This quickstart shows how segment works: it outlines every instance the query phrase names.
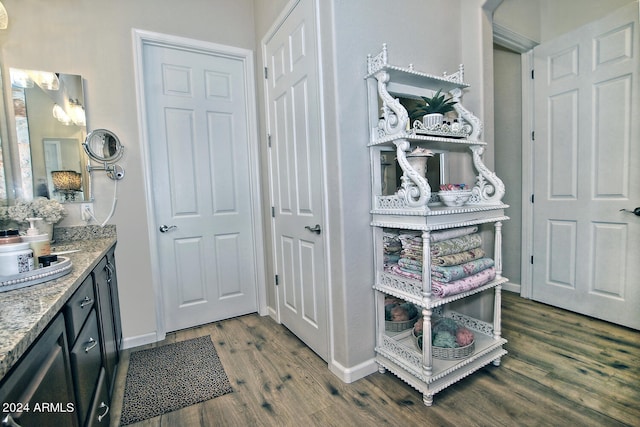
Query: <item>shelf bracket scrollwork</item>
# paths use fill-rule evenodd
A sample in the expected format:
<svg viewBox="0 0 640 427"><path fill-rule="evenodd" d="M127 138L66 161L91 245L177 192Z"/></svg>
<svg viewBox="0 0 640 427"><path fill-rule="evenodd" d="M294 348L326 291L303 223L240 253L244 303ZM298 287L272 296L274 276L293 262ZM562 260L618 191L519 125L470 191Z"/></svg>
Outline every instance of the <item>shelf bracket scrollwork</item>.
<svg viewBox="0 0 640 427"><path fill-rule="evenodd" d="M381 71L376 74L379 95L383 102L382 111L382 118L379 123L378 127L386 135L394 135L406 131L409 119L407 110L401 105L400 101L389 94L386 86L391 77L387 71Z"/></svg>
<svg viewBox="0 0 640 427"><path fill-rule="evenodd" d="M427 205L431 196L431 188L426 178L417 173L406 158L406 152L410 150L410 143L405 139L394 140L397 150L397 157L398 163L403 171L401 179L401 187L397 192L397 197L404 201L408 207L419 207L427 209Z"/></svg>
<svg viewBox="0 0 640 427"><path fill-rule="evenodd" d="M459 88L455 88L449 92L452 98L457 103L453 106L459 117L461 117L472 126L472 131L467 139L475 141L479 141L483 130L483 126L482 121L463 106L461 102L462 90Z"/></svg>
<svg viewBox="0 0 640 427"><path fill-rule="evenodd" d="M479 174L476 179L476 184L472 191L471 203L482 204L499 204L505 193L505 186L501 179L484 164L482 158L484 151L484 146L471 146L472 156L474 165Z"/></svg>

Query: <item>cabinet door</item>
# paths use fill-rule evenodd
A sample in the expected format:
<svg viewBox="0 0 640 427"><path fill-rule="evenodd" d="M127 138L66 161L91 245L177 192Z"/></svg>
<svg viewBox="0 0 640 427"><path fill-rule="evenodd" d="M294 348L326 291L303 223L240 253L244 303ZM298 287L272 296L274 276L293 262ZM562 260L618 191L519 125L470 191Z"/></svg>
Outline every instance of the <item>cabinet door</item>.
<svg viewBox="0 0 640 427"><path fill-rule="evenodd" d="M116 340L116 344L118 355L121 349L122 339L122 335L121 320L119 304L118 284L117 279L115 257L115 249L111 249L107 255L107 267L109 274L111 296L113 312L115 334Z"/></svg>
<svg viewBox="0 0 640 427"><path fill-rule="evenodd" d="M64 319L62 315L58 315L33 346L21 359L19 363L7 375L0 386L0 424L5 425L13 425L11 421L24 426L52 426L56 427L65 426L78 426L74 393L72 385L71 372L67 347Z"/></svg>
<svg viewBox="0 0 640 427"><path fill-rule="evenodd" d="M111 394L113 382L114 382L115 370L118 360L118 352L113 313L113 305L112 301L110 272L106 256L99 263L93 271L96 297L98 302L97 306L99 319L103 360L105 369L108 388Z"/></svg>
<svg viewBox="0 0 640 427"><path fill-rule="evenodd" d="M110 426L110 402L109 393L106 382L106 373L104 369L102 369L100 375L96 392L92 406L86 424L87 427L102 426Z"/></svg>
<svg viewBox="0 0 640 427"><path fill-rule="evenodd" d="M102 365L100 339L95 311L92 310L87 321L81 331L76 342L71 351L71 364L77 402L77 407L80 423L84 424L95 391Z"/></svg>

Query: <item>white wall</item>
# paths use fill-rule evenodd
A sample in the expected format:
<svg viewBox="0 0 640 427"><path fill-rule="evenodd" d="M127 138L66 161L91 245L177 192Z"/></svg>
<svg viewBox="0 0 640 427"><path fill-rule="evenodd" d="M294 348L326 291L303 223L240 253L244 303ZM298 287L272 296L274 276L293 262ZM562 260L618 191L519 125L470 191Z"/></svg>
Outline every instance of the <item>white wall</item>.
<svg viewBox="0 0 640 427"><path fill-rule="evenodd" d="M496 163L495 172L506 184L507 190L503 201L510 206L507 213L510 219L503 224L503 275L509 278L511 283L521 284L521 261L522 251L521 244L522 216L522 170L521 166L522 152L522 98L521 63L520 54L514 53L498 47L494 51L494 57L495 107L494 112L495 122L495 155Z"/></svg>
<svg viewBox="0 0 640 427"><path fill-rule="evenodd" d="M2 0L9 17L9 29L0 32L3 74L11 67L48 70L72 74L81 74L84 78L89 130L100 127L110 129L118 135L127 151L120 163L126 170L126 177L119 183L118 208L110 223L117 225L118 234L117 259L124 338L156 334L155 299L151 278L145 195L137 118L133 68L132 27L250 49L255 49L252 0L192 0L180 2L165 0L111 0L107 1L83 0L32 1L16 0ZM113 183L99 172L94 174L96 199L95 207L97 218L105 218L111 207ZM81 223L77 215L71 215L60 225L72 225Z"/></svg>
<svg viewBox="0 0 640 427"><path fill-rule="evenodd" d="M373 275L370 220L370 182L365 80L367 54L376 54L384 43L388 44L391 62L400 65L414 64L415 68L433 73L453 72L464 62L471 87L465 95L465 103L482 119L491 124L492 70L490 31L487 18L481 9L486 0L406 0L402 2L383 0L319 0L319 11L324 99L326 153L330 168L328 172L328 216L331 275L333 363L347 369L372 360L374 343ZM288 1L284 0L193 0L178 2L163 0L112 0L100 3L93 0L59 0L55 2L2 0L9 13L10 28L0 34L4 71L10 66L50 70L84 75L89 128L103 127L116 131L127 150L121 163L128 173L120 184L118 210L112 220L119 230L117 257L124 336L130 338L155 333L155 299L150 278L150 257L143 176L133 77L132 28L154 31L255 50L260 136L264 138L264 104L260 41ZM102 175L96 173L97 215L104 218L110 208L112 183ZM266 237L265 259L271 272L271 241ZM487 164L493 164L493 153L487 152ZM78 219L71 218L61 225L77 223ZM267 180L265 176L263 190L267 201ZM266 160L262 152L263 174L266 169ZM273 290L269 289L270 301L273 305Z"/></svg>

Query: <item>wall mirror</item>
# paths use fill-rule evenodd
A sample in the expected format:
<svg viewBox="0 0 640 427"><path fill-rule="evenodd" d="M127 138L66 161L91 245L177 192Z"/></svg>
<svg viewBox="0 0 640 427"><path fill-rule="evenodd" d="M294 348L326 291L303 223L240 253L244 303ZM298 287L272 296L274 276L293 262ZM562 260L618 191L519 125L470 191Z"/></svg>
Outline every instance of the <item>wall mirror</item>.
<svg viewBox="0 0 640 427"><path fill-rule="evenodd" d="M9 77L4 79L5 110L8 130L2 139L2 171L4 175L4 184L0 190L0 198L9 200L20 199L30 200L35 197L42 196L65 202L89 200L90 177L87 171L88 158L82 147L86 134L86 113L82 77L78 75L63 74L43 71L9 68Z"/></svg>

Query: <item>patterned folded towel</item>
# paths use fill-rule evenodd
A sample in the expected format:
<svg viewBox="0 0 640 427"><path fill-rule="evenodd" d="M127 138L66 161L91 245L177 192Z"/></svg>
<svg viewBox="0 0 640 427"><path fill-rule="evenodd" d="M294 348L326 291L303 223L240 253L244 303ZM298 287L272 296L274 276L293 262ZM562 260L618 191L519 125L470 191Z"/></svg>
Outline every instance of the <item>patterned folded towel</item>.
<svg viewBox="0 0 640 427"><path fill-rule="evenodd" d="M471 226L469 227L465 227L435 231L430 234L430 240L432 243L437 242L475 233L479 230L477 226Z"/></svg>
<svg viewBox="0 0 640 427"><path fill-rule="evenodd" d="M422 280L422 274L420 273L410 272L403 269L399 266L396 264L392 265L390 265L387 270L389 272L403 277L408 278L415 280Z"/></svg>
<svg viewBox="0 0 640 427"><path fill-rule="evenodd" d="M490 258L481 258L481 259L470 261L460 265L452 266L431 266L432 280L445 283L458 280L477 273L487 268L494 266L494 260Z"/></svg>
<svg viewBox="0 0 640 427"><path fill-rule="evenodd" d="M461 264L470 261L474 260L479 259L485 256L485 252L480 248L477 248L458 253L436 257L431 257L431 266L452 266Z"/></svg>
<svg viewBox="0 0 640 427"><path fill-rule="evenodd" d="M431 256L440 256L449 255L454 253L458 253L477 248L481 246L482 242L481 236L478 233L468 235L454 238L431 244Z"/></svg>
<svg viewBox="0 0 640 427"><path fill-rule="evenodd" d="M482 286L490 282L495 279L496 273L494 267L490 267L471 276L462 279L447 283L441 283L432 280L431 288L432 294L438 297L443 297L468 291Z"/></svg>
<svg viewBox="0 0 640 427"><path fill-rule="evenodd" d="M399 266L405 269L419 271L420 271L421 273L423 264L422 259L417 260L415 259L402 257L397 262Z"/></svg>

